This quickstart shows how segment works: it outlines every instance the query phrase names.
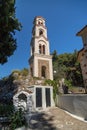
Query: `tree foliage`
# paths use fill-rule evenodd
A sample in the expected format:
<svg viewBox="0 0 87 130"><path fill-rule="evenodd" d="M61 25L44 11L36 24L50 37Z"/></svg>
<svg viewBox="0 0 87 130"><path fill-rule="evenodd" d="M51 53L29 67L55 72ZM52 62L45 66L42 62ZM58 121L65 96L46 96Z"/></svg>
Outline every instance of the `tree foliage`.
<svg viewBox="0 0 87 130"><path fill-rule="evenodd" d="M66 53L58 55L56 52L56 56L55 55L54 51L53 54L53 70L57 71L56 72L55 74L54 72L54 79L58 81L59 80L62 78L66 78L64 79L68 80L72 82L72 85L77 86L83 86L83 80L80 66L79 62L77 60L77 53L78 53L76 50L72 53ZM55 61L55 56L56 58L56 59Z"/></svg>
<svg viewBox="0 0 87 130"><path fill-rule="evenodd" d="M29 70L26 68L21 69L23 70L13 70L12 74L11 75L15 74L15 73L22 76L27 76L29 74Z"/></svg>
<svg viewBox="0 0 87 130"><path fill-rule="evenodd" d="M25 125L26 123L26 121L24 115L24 111L22 111L21 107L19 110L15 111L11 114L10 121L11 119L10 128L12 130L16 130L14 129L19 128Z"/></svg>
<svg viewBox="0 0 87 130"><path fill-rule="evenodd" d="M9 56L11 56L15 50L17 46L16 43L16 39L14 38L15 32L16 30L20 31L21 29L21 25L15 15L15 0L0 0L0 64L5 64L3 63L7 62Z"/></svg>
<svg viewBox="0 0 87 130"><path fill-rule="evenodd" d="M6 105L8 104L1 104L0 102L0 116L4 116L2 117L7 116L8 116L12 113L14 109L13 110L13 105L11 104Z"/></svg>

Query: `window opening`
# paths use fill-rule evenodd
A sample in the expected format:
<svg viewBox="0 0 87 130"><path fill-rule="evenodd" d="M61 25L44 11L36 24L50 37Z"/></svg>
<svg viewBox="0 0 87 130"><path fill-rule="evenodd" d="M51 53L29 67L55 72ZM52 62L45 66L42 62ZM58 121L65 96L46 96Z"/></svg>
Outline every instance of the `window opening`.
<svg viewBox="0 0 87 130"><path fill-rule="evenodd" d="M43 54L45 54L45 45L43 45Z"/></svg>
<svg viewBox="0 0 87 130"><path fill-rule="evenodd" d="M41 75L42 77L46 78L46 67L44 66L42 66L42 68L41 72L42 70Z"/></svg>
<svg viewBox="0 0 87 130"><path fill-rule="evenodd" d="M39 45L39 54L41 54L41 45Z"/></svg>
<svg viewBox="0 0 87 130"><path fill-rule="evenodd" d="M20 101L23 100L27 102L27 98L25 94L23 94L23 93L19 95L18 98Z"/></svg>
<svg viewBox="0 0 87 130"><path fill-rule="evenodd" d="M39 32L39 36L42 35L43 35L43 31L41 29Z"/></svg>

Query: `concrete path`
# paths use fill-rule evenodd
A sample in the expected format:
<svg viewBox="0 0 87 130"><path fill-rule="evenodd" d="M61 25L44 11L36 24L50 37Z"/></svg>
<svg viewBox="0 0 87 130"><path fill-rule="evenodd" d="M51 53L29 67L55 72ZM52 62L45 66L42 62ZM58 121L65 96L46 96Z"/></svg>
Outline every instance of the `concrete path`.
<svg viewBox="0 0 87 130"><path fill-rule="evenodd" d="M52 108L46 109L46 110L32 116L31 119L29 127L27 130L87 130L87 123L77 119L71 116L61 109L57 107Z"/></svg>

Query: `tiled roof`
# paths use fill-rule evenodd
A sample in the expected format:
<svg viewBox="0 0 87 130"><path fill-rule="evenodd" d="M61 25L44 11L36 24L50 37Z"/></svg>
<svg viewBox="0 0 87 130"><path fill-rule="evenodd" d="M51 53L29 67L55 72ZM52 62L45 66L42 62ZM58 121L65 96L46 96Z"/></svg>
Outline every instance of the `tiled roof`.
<svg viewBox="0 0 87 130"><path fill-rule="evenodd" d="M87 25L85 26L78 32L77 32L76 36L81 36L84 31L87 31Z"/></svg>

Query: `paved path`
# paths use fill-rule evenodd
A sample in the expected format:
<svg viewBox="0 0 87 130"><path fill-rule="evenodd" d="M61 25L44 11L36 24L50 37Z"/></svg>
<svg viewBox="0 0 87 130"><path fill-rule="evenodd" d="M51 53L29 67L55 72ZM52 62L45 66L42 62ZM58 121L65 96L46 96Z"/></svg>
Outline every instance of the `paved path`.
<svg viewBox="0 0 87 130"><path fill-rule="evenodd" d="M47 111L41 112L40 113L33 116L32 117L30 123L30 128L26 130L87 130L87 123L77 119L71 116L61 109L56 107L53 107L55 108L50 108L45 110Z"/></svg>

